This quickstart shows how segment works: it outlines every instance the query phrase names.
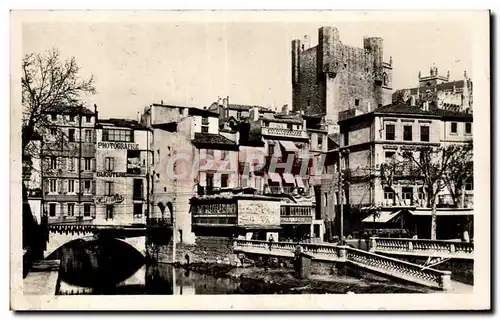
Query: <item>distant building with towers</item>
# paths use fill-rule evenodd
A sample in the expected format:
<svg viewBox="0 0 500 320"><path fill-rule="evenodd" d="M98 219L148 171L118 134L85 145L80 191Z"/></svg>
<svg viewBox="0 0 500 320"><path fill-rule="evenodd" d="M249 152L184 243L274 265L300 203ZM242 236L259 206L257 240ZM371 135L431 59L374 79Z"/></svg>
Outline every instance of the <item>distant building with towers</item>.
<svg viewBox="0 0 500 320"><path fill-rule="evenodd" d="M392 100L396 102L412 97L418 102L429 102L441 109L453 111L472 113L473 99L473 82L468 76L466 71L464 71L463 78L459 80L450 80L450 72L447 71L446 76L440 75L437 66L431 66L428 76L422 76L420 71L418 75L418 86L413 88L401 89L394 92Z"/></svg>
<svg viewBox="0 0 500 320"><path fill-rule="evenodd" d="M293 97L292 105L293 111L303 111L304 115L325 117L326 122L337 124L339 112L355 108L363 112L369 112L381 106L390 104L392 100L392 57L389 62L383 62L384 50L382 37L364 37L364 48L353 47L343 44L340 40L338 28L333 27L321 27L318 33L318 46L310 47L310 40L307 35L303 40L292 40L292 85Z"/></svg>

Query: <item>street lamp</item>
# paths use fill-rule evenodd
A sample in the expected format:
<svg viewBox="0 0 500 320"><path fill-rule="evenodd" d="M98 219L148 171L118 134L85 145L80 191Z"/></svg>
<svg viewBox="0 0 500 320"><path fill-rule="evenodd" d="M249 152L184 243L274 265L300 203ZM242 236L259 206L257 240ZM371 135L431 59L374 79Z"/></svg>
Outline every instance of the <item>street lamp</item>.
<svg viewBox="0 0 500 320"><path fill-rule="evenodd" d="M344 150L339 150L339 165L338 163L339 171L339 189L340 211L340 233L341 243L343 246L344 242L344 223L343 208L344 202L343 204L344 194L343 174L342 167L342 157L346 155L349 156L350 151L347 149L342 149Z"/></svg>

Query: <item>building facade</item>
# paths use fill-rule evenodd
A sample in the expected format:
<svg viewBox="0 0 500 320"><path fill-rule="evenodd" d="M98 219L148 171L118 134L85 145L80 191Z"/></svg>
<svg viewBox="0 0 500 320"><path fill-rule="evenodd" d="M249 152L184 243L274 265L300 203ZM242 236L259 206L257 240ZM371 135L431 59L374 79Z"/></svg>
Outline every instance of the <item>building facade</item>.
<svg viewBox="0 0 500 320"><path fill-rule="evenodd" d="M339 122L341 133L339 153L340 159L339 163L343 178L345 202L348 206L349 213L346 217L347 232L383 226L392 221L399 221L393 228L409 229L420 236L429 237L429 223L416 223L415 216L420 216L419 220L430 219L430 204L425 187L417 176L415 164L409 159L419 159L419 147L438 147L448 143L459 144L472 140L472 114L443 110L427 103L419 105L415 103L415 98L411 100L378 108L371 113L357 114L351 111L349 115L340 115L343 119ZM451 202L448 189L439 193L437 207L444 210L443 216L456 216L458 220L472 215L472 185L468 183L464 196L463 208L447 212L447 208L456 207ZM399 170L384 174L380 168L382 164L390 163L394 158L406 164ZM405 226L404 219L398 219L397 214L404 208L411 217ZM363 209L379 207L381 217L375 218ZM448 237L447 230L438 231L438 236Z"/></svg>
<svg viewBox="0 0 500 320"><path fill-rule="evenodd" d="M96 146L95 179L96 191L94 199L95 207L95 224L124 225L145 224L149 208L148 202L152 197L152 184L149 178L150 168L153 162L153 156L149 148L149 143L152 139L152 134L148 128L133 120L115 119L99 119L96 128Z"/></svg>
<svg viewBox="0 0 500 320"><path fill-rule="evenodd" d="M96 112L84 107L71 107L52 111L46 115L48 123L48 133L44 135L41 150L41 168L43 212L48 216L49 223L64 222L87 220L92 220L95 216L94 196L95 192L94 174L95 170L95 149L96 137L94 128L97 116Z"/></svg>
<svg viewBox="0 0 500 320"><path fill-rule="evenodd" d="M391 103L392 89L392 58L388 63L384 61L384 52L383 39L378 37L365 37L363 48L352 47L341 43L338 29L333 27L321 27L318 33L318 46L311 47L308 35L302 40L292 40L292 83L293 101L292 106L294 111L304 111L306 115L313 115L326 116L326 121L336 124L339 112L354 107L366 112Z"/></svg>
<svg viewBox="0 0 500 320"><path fill-rule="evenodd" d="M428 101L433 104L442 109L461 112L472 113L473 99L473 82L467 75L465 70L462 79L458 80L451 80L449 70L445 76L440 74L438 68L434 66L430 68L429 76L422 76L420 71L418 75L418 86L413 88L401 89L394 92L393 97L394 102L401 100L405 95L409 98L414 98L418 101Z"/></svg>

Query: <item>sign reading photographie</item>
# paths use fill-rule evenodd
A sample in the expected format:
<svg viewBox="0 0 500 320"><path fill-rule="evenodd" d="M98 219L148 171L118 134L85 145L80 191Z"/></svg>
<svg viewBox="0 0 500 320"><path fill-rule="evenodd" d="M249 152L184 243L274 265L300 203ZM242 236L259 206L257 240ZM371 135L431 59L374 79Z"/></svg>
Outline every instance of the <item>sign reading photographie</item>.
<svg viewBox="0 0 500 320"><path fill-rule="evenodd" d="M99 142L98 144L98 148L103 149L120 149L133 150L137 150L139 149L139 145L135 143L117 142Z"/></svg>
<svg viewBox="0 0 500 320"><path fill-rule="evenodd" d="M122 195L116 194L114 195L99 196L94 198L94 203L98 205L118 204L123 202L124 198Z"/></svg>

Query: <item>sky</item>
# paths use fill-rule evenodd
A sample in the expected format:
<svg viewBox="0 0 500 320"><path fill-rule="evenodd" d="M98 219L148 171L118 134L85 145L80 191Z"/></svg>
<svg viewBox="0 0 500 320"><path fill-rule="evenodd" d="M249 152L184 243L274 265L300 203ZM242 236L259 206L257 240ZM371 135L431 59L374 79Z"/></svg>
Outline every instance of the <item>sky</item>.
<svg viewBox="0 0 500 320"><path fill-rule="evenodd" d="M365 22L361 21L329 21L303 22L283 21L251 22L224 22L168 21L121 21L117 22L95 21L69 21L25 22L22 28L22 53L42 52L51 48L58 48L63 58L74 56L81 69L82 76L94 75L97 94L86 98L88 106L97 104L100 117L137 119L137 114L153 103L161 103L199 107L208 106L219 97L229 96L229 103L260 105L280 108L284 104L291 104L292 89L291 82L291 41L309 35L313 46L317 44L318 29L323 26L334 26L338 28L341 41L345 44L358 47L363 47L363 36L384 37L384 62L393 59L393 89L416 87L419 70L425 77L434 63L439 69L439 73L444 75L450 70L452 80L461 80L465 69L471 75L472 62L471 45L471 31L468 25L459 20L441 20L396 22L392 21Z"/></svg>

